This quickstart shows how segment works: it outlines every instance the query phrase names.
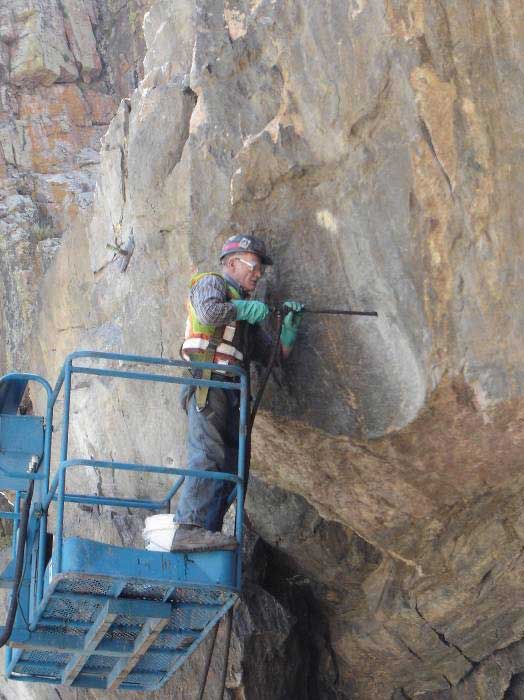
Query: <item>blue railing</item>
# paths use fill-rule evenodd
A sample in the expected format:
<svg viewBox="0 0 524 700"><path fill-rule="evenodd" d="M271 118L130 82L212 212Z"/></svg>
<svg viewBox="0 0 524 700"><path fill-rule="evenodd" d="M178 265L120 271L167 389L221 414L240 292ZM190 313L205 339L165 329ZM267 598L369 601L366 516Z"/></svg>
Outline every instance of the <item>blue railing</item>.
<svg viewBox="0 0 524 700"><path fill-rule="evenodd" d="M41 482L37 482L39 506L39 537L35 612L43 598L47 531L49 506L54 501L57 505L53 552L53 574L61 572L62 558L65 503L75 503L156 510L166 508L186 477L193 477L229 481L235 484L232 496L237 502L235 536L237 541L236 574L236 589L240 588L241 576L241 552L244 518L243 508L245 485L245 470L249 396L247 374L241 367L227 367L228 374L237 377L238 381L223 381L219 379L201 379L188 376L76 365L75 361L86 359L155 366L176 369L207 370L223 372L224 366L210 363L190 362L152 357L92 351L77 351L67 356L54 388L39 375L22 373L11 373L4 376L0 380L20 379L37 382L44 387L47 395L44 437L44 451L39 473L43 470L45 477ZM128 380L219 388L240 393L240 413L237 473L213 472L155 465L77 458L69 459L69 437L72 379L74 374L90 375ZM179 476L164 498L160 500L96 496L66 493L66 475L68 470L79 467L96 468ZM55 404L63 389L63 405L60 454L56 472L50 484L51 468L52 427ZM14 555L22 492L17 492L14 513L0 513L0 517L7 517L13 520L13 551Z"/></svg>

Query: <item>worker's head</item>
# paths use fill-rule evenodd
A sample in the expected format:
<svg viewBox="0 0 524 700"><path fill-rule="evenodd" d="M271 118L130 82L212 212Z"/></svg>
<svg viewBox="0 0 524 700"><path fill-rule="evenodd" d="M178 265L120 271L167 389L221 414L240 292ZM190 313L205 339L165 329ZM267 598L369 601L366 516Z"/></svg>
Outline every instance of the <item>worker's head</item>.
<svg viewBox="0 0 524 700"><path fill-rule="evenodd" d="M247 291L251 292L255 290L257 282L264 273L264 266L272 264L272 260L266 253L266 248L263 241L255 237L238 235L229 238L224 244L221 251L220 260L225 272L236 282Z"/></svg>

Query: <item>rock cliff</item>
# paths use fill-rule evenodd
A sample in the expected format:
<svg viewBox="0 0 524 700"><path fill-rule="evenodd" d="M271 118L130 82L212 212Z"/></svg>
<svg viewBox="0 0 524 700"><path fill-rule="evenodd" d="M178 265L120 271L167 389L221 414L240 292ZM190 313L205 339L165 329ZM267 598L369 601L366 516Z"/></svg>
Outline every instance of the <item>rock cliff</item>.
<svg viewBox="0 0 524 700"><path fill-rule="evenodd" d="M0 293L2 300L0 327L5 340L0 350L0 359L3 367L27 362L27 345L30 341L30 329L40 280L58 247L60 238L77 212L89 208L92 202L95 177L99 162L100 139L106 131L121 98L136 86L142 71L143 42L140 20L150 3L145 0L118 3L89 0L9 0L0 7L0 260Z"/></svg>
<svg viewBox="0 0 524 700"><path fill-rule="evenodd" d="M523 246L520 195L524 181L521 146L524 129L524 8L515 0L485 4L474 0L309 0L157 0L147 9L144 3L14 0L0 12L0 119L2 199L0 203L1 366L37 369L53 379L66 353L78 347L177 357L187 284L192 271L212 268L222 241L233 232L253 231L267 240L277 261L260 293L272 299L297 298L315 306L373 307L379 319L306 318L293 356L271 386L256 425L248 513L253 530L250 579L236 621L228 690L234 699L513 700L524 697L524 497ZM171 464L183 461L184 422L174 393L93 380L76 385L73 447L79 454ZM140 523L118 512L73 512L68 528L138 545ZM161 494L167 481L116 483L111 475L90 473L81 478L96 493ZM193 697L202 659L198 657L157 697ZM144 72L138 68L137 22L146 8ZM8 698L48 692L9 684L2 692ZM133 254L125 259L106 244L115 242Z"/></svg>

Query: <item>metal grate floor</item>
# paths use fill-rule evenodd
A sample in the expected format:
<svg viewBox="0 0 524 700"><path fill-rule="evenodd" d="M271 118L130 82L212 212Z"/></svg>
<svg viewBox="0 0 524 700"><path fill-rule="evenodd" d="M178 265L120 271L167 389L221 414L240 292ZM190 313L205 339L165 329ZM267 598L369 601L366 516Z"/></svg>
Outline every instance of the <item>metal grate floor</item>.
<svg viewBox="0 0 524 700"><path fill-rule="evenodd" d="M80 687L149 691L160 688L188 657L235 601L237 594L231 584L235 573L235 553L218 551L188 555L131 550L73 538L64 541L62 573L53 576L52 565L48 567L44 597L38 611L35 632L15 628L10 644L13 650L7 678ZM117 562L113 572L108 562ZM79 547L84 558L77 557Z"/></svg>

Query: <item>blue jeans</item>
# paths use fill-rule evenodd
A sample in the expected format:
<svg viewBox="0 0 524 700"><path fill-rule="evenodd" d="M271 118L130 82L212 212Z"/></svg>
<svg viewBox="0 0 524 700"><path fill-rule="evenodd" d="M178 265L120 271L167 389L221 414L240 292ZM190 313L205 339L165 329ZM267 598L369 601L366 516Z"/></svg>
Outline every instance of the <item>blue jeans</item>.
<svg viewBox="0 0 524 700"><path fill-rule="evenodd" d="M187 468L197 470L207 470L237 473L239 416L239 392L210 388L206 407L201 413L197 410L194 392L187 402L188 426L187 457ZM183 486L175 517L179 524L196 525L212 531L220 531L227 506L228 497L234 487L234 482L192 477L186 477Z"/></svg>

